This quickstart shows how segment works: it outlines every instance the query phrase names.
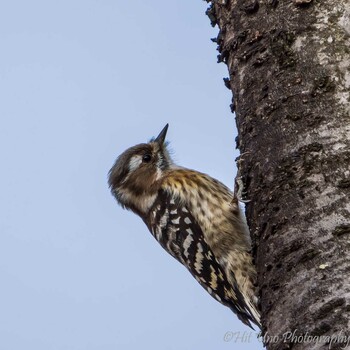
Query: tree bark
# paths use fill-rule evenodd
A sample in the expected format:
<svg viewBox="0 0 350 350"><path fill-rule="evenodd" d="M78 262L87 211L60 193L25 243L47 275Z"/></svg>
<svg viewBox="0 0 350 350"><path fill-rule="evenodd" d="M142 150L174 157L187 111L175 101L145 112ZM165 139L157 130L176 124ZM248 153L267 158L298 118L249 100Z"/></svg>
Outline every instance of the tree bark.
<svg viewBox="0 0 350 350"><path fill-rule="evenodd" d="M259 0L213 0L207 12L213 25L218 24L220 31L217 39L220 60L228 65L229 77L225 83L233 92L232 110L235 110L238 130L238 144L241 154L238 164L248 202L246 212L254 244L253 249L258 272L264 338L268 349L338 349L350 344L350 313L350 96L350 4L348 0Z"/></svg>

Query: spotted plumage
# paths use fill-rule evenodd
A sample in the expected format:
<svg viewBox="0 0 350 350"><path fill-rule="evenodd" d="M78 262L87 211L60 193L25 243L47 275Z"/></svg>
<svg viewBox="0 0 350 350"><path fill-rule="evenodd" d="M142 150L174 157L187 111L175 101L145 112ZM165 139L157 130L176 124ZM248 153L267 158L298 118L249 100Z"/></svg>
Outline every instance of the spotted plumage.
<svg viewBox="0 0 350 350"><path fill-rule="evenodd" d="M164 142L167 129L167 125L157 138L146 144L141 144L128 149L118 158L109 175L109 185L119 204L133 211L143 219L152 234L165 250L186 267L199 283L217 300L231 309L246 324L251 326L250 321L260 326L255 287L256 274L250 253L250 241L248 229L240 211L237 199L225 185L205 174L177 166L172 162Z"/></svg>

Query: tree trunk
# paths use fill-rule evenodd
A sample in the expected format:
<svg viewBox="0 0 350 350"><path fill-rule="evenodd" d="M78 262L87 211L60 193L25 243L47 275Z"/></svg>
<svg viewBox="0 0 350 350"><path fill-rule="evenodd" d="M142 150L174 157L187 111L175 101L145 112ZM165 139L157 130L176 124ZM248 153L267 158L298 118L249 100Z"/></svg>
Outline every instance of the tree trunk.
<svg viewBox="0 0 350 350"><path fill-rule="evenodd" d="M264 338L268 349L337 349L349 344L350 303L350 106L350 4L348 0L263 0L218 0L212 2L207 12L213 25L218 24L220 30L217 40L220 60L227 64L230 78L225 81L233 93L232 110L236 111L238 134L238 146L241 152L239 171L248 202L246 213L254 244L254 253L258 271Z"/></svg>

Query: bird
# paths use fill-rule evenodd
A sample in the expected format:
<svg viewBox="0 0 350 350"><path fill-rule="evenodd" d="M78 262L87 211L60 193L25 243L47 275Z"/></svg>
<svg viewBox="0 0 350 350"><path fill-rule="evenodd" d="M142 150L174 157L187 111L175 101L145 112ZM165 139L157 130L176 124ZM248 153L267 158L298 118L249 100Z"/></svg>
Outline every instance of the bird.
<svg viewBox="0 0 350 350"><path fill-rule="evenodd" d="M112 194L122 208L132 211L142 219L153 236L167 252L187 268L192 275L207 292L218 301L232 310L242 322L253 329L252 323L261 328L256 282L257 276L251 253L251 241L248 227L244 216L239 206L239 200L227 186L206 174L177 165L171 158L168 148L169 143L165 140L169 124L166 124L158 136L145 143L141 143L129 148L119 155L108 174L108 183Z"/></svg>

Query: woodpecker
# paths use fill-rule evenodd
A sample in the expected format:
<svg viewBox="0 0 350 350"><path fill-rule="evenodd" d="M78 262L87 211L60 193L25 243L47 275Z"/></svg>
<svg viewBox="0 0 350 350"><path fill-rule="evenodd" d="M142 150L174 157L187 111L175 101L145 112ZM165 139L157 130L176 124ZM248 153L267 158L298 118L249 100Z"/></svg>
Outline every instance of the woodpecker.
<svg viewBox="0 0 350 350"><path fill-rule="evenodd" d="M184 265L199 283L210 295L233 311L243 323L252 328L251 322L261 328L256 289L256 271L252 261L249 231L237 199L228 187L208 175L176 165L170 157L165 139L168 128L168 123L156 138L151 139L149 143L142 143L128 149L119 156L109 172L109 186L118 203L124 208L132 211L141 217L154 237L167 252Z"/></svg>

